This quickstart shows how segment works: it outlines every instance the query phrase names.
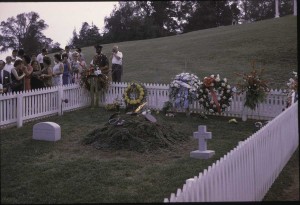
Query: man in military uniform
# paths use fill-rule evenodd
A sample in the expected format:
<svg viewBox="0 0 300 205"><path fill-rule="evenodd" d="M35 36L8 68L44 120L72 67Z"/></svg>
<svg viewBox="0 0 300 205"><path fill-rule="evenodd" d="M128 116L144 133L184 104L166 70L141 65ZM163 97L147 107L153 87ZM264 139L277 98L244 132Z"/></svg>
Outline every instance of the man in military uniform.
<svg viewBox="0 0 300 205"><path fill-rule="evenodd" d="M99 104L99 90L98 85L99 87L99 83L98 81L100 80L98 76L99 74L104 75L104 77L108 78L109 72L109 61L107 57L107 56L102 53L102 47L101 45L97 45L93 47L95 47L96 51L97 54L94 56L90 64L91 70L94 71L94 75L91 76L94 76L90 78L90 82L91 102L91 107L94 107L94 105L98 106ZM96 101L94 104L94 100L96 97Z"/></svg>
<svg viewBox="0 0 300 205"><path fill-rule="evenodd" d="M102 47L101 45L97 45L95 46L96 52L97 53L93 58L93 59L90 64L94 69L95 70L100 69L102 74L104 74L108 76L109 70L109 61L107 57L107 56L102 53Z"/></svg>

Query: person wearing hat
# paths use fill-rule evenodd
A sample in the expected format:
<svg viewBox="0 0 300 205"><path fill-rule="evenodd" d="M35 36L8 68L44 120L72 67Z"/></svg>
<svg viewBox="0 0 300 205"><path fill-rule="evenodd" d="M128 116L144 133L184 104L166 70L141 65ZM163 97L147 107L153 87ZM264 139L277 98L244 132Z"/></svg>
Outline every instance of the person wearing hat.
<svg viewBox="0 0 300 205"><path fill-rule="evenodd" d="M103 78L109 79L108 74L109 76L109 62L107 56L102 53L102 46L100 45L95 45L96 53L96 54L93 58L90 64L91 70L94 71L94 77L91 77L90 79L90 83L91 103L91 107L94 107L94 105L98 106L99 102L99 92L98 83L100 79L99 80L98 75L101 74ZM95 102L94 100L95 98Z"/></svg>

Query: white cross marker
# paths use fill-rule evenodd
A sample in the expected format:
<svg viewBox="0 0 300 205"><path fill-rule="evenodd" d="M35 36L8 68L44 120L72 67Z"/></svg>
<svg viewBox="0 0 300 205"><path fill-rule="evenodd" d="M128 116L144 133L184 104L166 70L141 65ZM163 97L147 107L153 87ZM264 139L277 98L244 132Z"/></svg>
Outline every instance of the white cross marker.
<svg viewBox="0 0 300 205"><path fill-rule="evenodd" d="M199 151L206 151L207 149L207 141L205 140L210 139L212 139L212 135L211 132L207 132L206 130L206 126L201 125L199 126L198 127L198 132L194 132L193 135L194 138L198 139L199 143Z"/></svg>
<svg viewBox="0 0 300 205"><path fill-rule="evenodd" d="M213 156L215 152L212 150L207 150L207 141L208 139L212 139L212 133L206 131L206 126L204 125L199 125L198 127L198 131L193 133L193 137L197 139L198 139L199 145L198 144L199 149L191 152L190 155L190 156L194 158L207 159Z"/></svg>

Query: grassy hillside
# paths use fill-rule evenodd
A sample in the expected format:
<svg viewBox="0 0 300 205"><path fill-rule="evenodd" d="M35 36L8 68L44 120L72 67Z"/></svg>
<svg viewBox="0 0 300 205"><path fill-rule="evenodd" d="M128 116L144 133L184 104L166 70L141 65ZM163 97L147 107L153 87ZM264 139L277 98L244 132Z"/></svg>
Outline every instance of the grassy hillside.
<svg viewBox="0 0 300 205"><path fill-rule="evenodd" d="M292 71L297 70L297 17L293 16L287 16L281 18L271 19L248 24L229 26L225 26L192 32L180 35L146 40L132 41L116 43L124 56L124 81L134 81L164 83L169 83L174 76L182 71L191 72L202 78L211 74L220 74L221 77L227 77L233 86L237 81L235 72L247 72L251 70L251 61L254 60L259 68L263 67L266 70L265 75L270 82L270 87L275 88L286 88L286 83L292 75ZM87 47L82 49L89 63L95 52L94 47ZM103 44L103 52L109 57L113 44Z"/></svg>

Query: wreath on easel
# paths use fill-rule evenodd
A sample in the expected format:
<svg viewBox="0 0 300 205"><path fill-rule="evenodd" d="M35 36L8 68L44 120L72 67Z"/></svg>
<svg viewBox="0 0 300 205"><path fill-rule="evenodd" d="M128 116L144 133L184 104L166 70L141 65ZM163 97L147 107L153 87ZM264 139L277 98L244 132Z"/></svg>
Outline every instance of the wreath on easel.
<svg viewBox="0 0 300 205"><path fill-rule="evenodd" d="M91 78L97 78L96 83L98 83L98 91L105 90L107 90L109 86L109 80L108 76L103 73L99 70L93 71L95 70L91 68L89 69L85 69L81 74L80 85L85 87L88 91L90 91L91 85L90 80L91 82Z"/></svg>
<svg viewBox="0 0 300 205"><path fill-rule="evenodd" d="M145 102L146 102L147 89L146 88L144 85L137 83L130 83L125 90L123 97L127 108L134 108Z"/></svg>
<svg viewBox="0 0 300 205"><path fill-rule="evenodd" d="M221 114L221 112L225 111L225 109L229 107L232 101L232 96L233 92L231 87L228 83L226 78L222 79L220 79L219 75L215 76L216 75L212 75L209 77L204 77L203 82L201 82L201 86L198 90L198 98L199 102L204 108L206 110L210 113L217 113Z"/></svg>

